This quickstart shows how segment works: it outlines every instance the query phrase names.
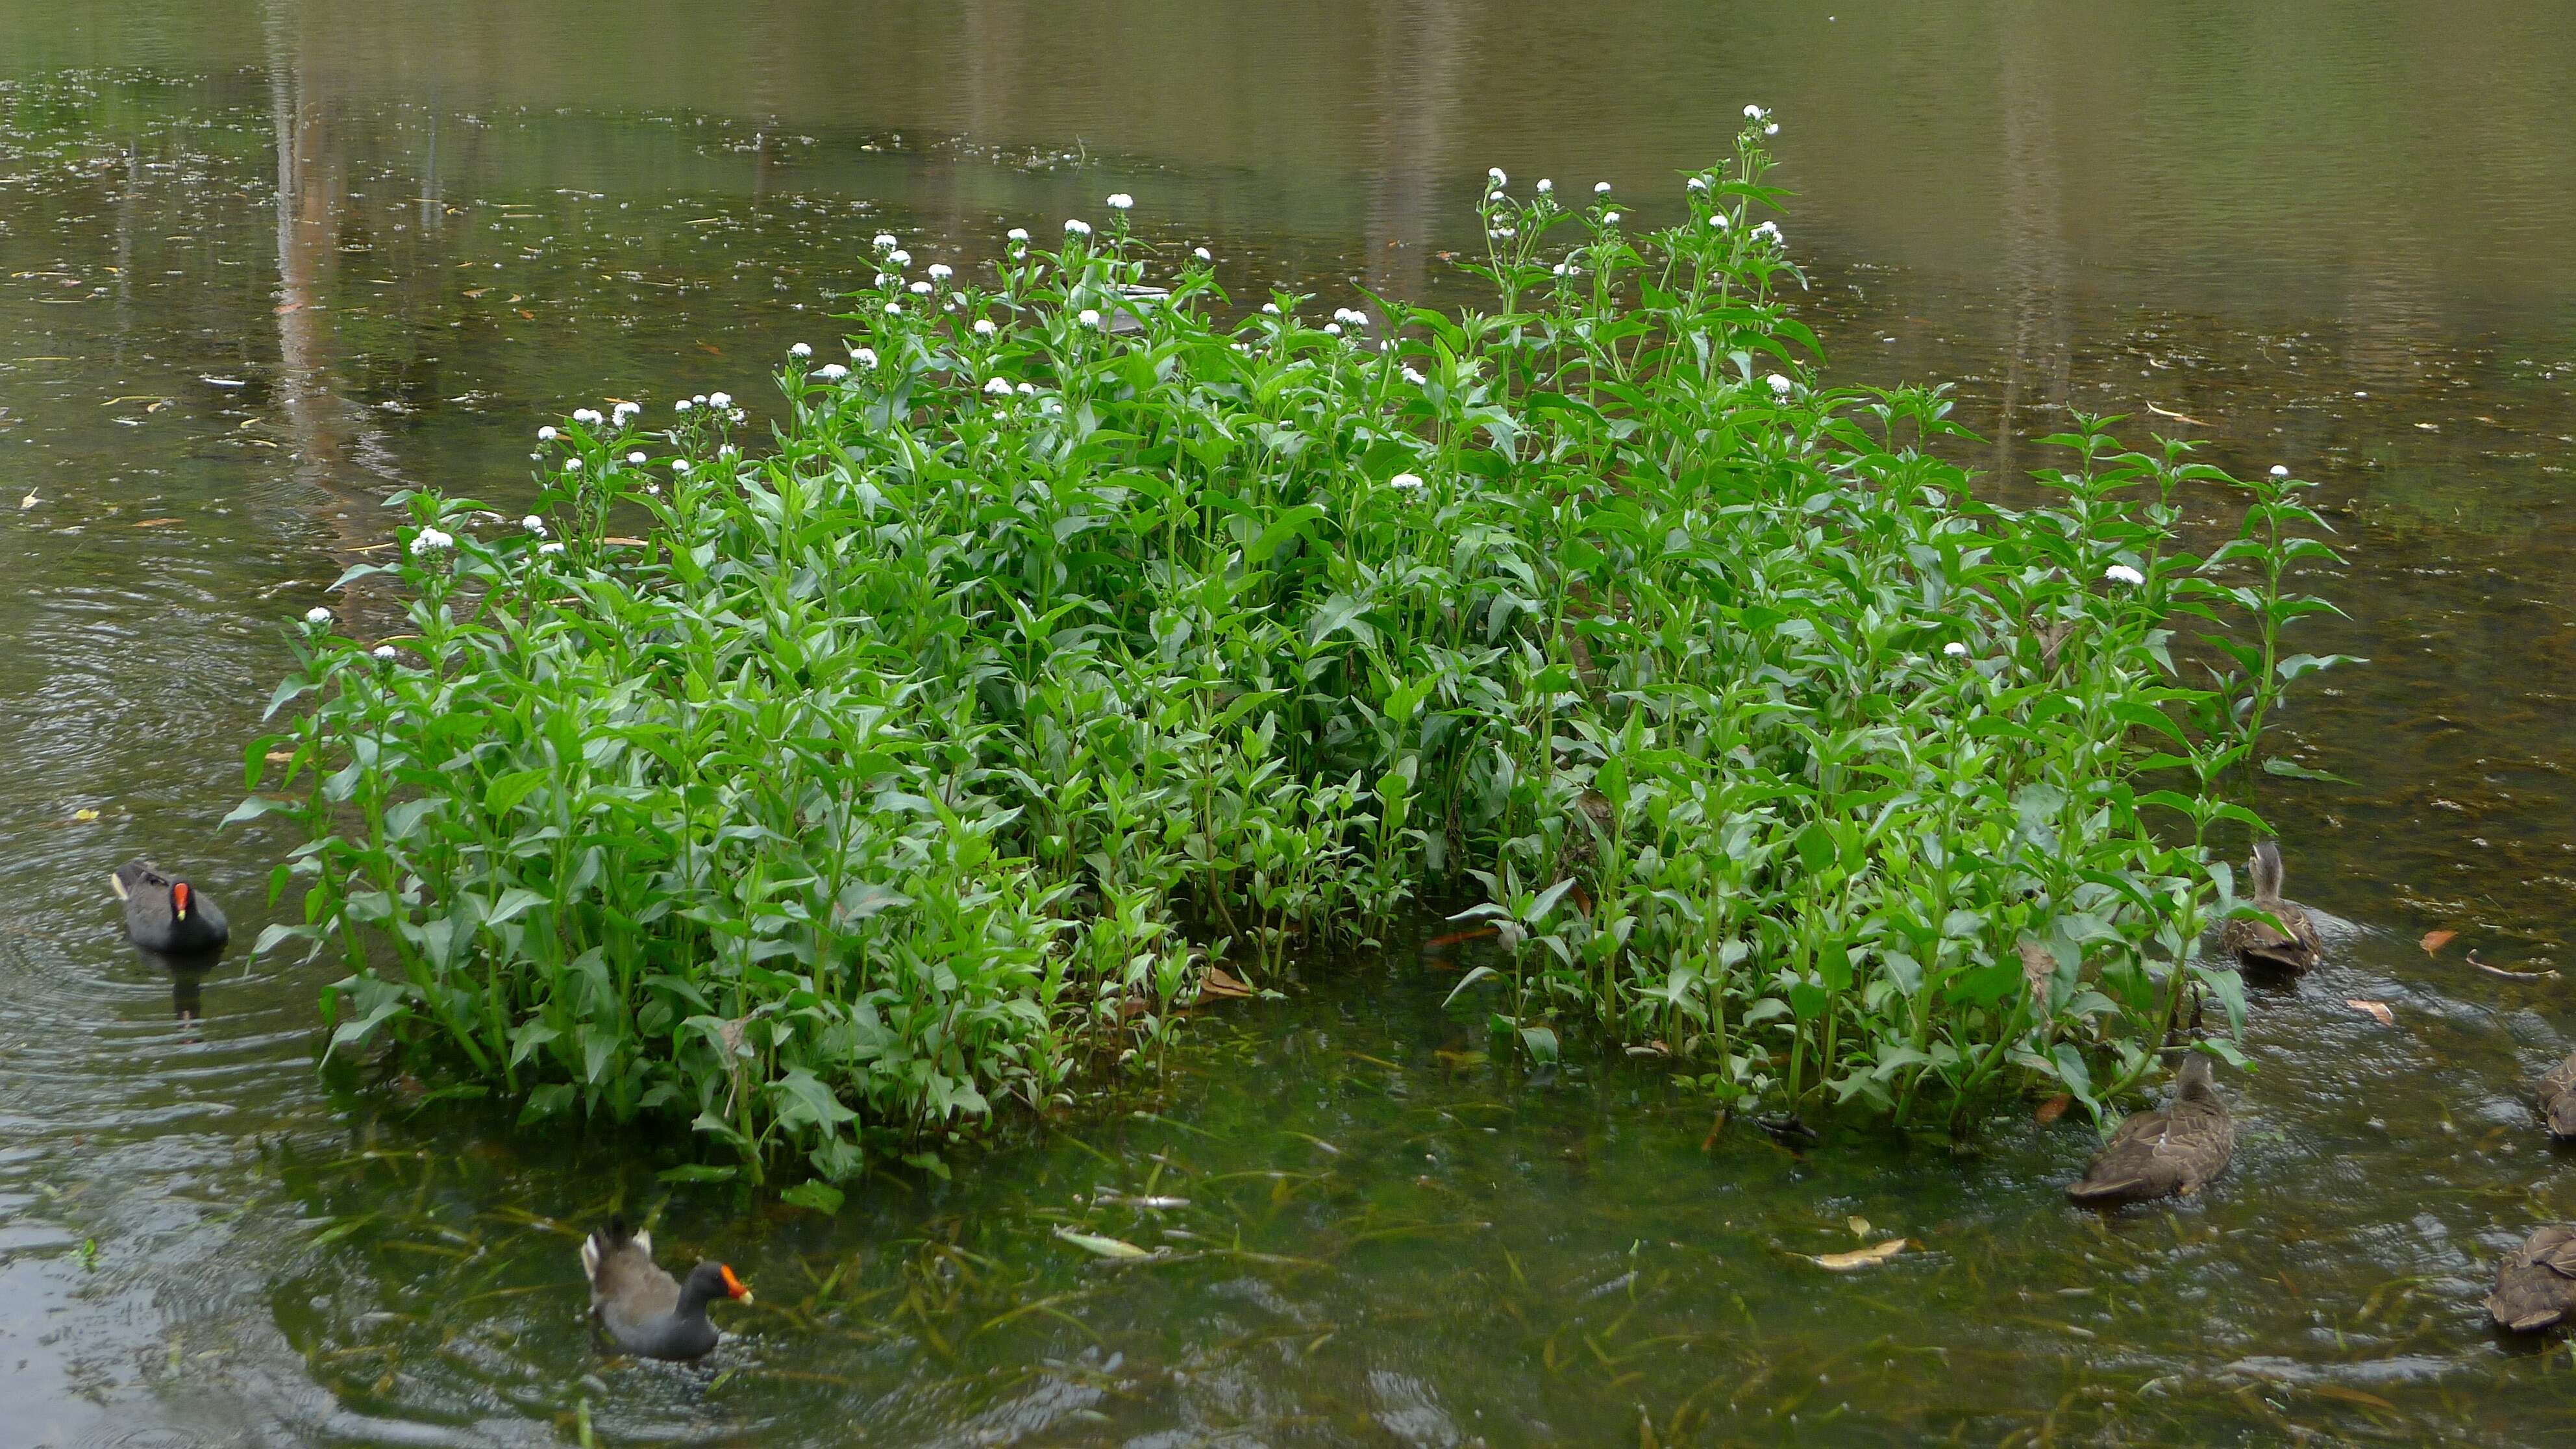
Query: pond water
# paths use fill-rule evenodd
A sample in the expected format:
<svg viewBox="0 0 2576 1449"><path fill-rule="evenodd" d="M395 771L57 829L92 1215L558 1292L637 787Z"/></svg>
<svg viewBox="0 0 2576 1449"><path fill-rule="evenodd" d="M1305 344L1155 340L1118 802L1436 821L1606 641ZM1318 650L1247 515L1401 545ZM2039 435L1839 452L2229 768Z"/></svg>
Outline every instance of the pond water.
<svg viewBox="0 0 2576 1449"><path fill-rule="evenodd" d="M2576 1431L2576 1354L2498 1340L2477 1304L2496 1257L2538 1223L2576 1216L2576 1176L2533 1126L2519 1083L2569 1048L2576 1003L2552 969L2576 906L2576 396L2576 30L2549 6L2196 3L2104 14L2004 0L1793 6L1349 0L1294 6L459 0L390 7L212 0L0 4L0 1088L0 1444L60 1446L686 1444L1254 1444L2541 1441ZM1438 959L1309 962L1286 1000L1209 1010L1165 1063L933 1175L905 1170L860 1182L838 1219L657 1176L686 1143L515 1134L507 1117L326 1084L312 1069L324 966L248 959L182 982L121 946L105 875L137 852L183 862L255 937L280 836L221 831L292 620L390 523L378 500L405 483L518 497L532 429L584 402L727 389L756 404L788 342L831 338L825 314L877 228L960 265L1124 189L1158 242L1210 244L1227 286L1464 301L1436 254L1472 237L1475 178L1609 180L1652 221L1751 100L1775 107L1813 315L1844 378L1954 378L1996 478L2013 478L2074 407L2205 440L2215 462L2316 476L2353 566L2305 646L2372 657L2294 696L2281 746L2349 783L2267 781L2298 895L2328 916L2329 965L2254 1002L2236 1166L2201 1202L2103 1219L2058 1197L2096 1141L2081 1121L2003 1120L1968 1144L1839 1127L1802 1156L1711 1118L1650 1065L1586 1054L1537 1074L1493 1062ZM709 1368L679 1371L602 1357L581 1331L575 1233L616 1207L657 1211L665 1258L721 1253L760 1291ZM1148 1267L1095 1264L1060 1228L1174 1250ZM1903 1255L1847 1276L1811 1260L1902 1235Z"/></svg>

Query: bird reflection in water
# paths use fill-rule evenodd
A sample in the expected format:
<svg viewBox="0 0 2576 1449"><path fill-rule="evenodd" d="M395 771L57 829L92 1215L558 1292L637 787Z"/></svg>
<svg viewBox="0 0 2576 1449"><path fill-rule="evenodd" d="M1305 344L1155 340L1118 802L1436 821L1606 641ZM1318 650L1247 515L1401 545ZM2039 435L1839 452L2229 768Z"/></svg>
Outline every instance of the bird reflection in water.
<svg viewBox="0 0 2576 1449"><path fill-rule="evenodd" d="M218 963L221 953L202 953L187 955L173 955L138 946L133 949L146 966L165 972L171 983L171 997L174 1017L183 1027L182 1040L191 1045L200 1040L198 1029L202 1019L202 984Z"/></svg>

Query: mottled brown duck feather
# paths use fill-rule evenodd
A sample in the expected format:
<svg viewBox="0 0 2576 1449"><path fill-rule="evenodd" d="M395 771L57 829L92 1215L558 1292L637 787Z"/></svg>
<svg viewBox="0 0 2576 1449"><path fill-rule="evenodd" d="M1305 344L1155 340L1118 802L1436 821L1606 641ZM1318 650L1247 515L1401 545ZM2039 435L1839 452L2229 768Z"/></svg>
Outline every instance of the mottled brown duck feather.
<svg viewBox="0 0 2576 1449"><path fill-rule="evenodd" d="M2194 1193L2222 1172L2232 1156L2233 1128L2229 1111L2212 1087L2208 1057L2194 1052L2184 1063L2174 1095L2166 1108L2135 1113L2122 1121L2078 1182L2067 1187L2068 1198L2082 1205L2107 1206Z"/></svg>
<svg viewBox="0 0 2576 1449"><path fill-rule="evenodd" d="M2231 917L2221 929L2221 947L2246 965L2302 973L2316 965L2321 957L2321 940L2305 909L2282 899L2284 869L2276 843L2264 840L2256 845L2248 867L2252 891L2248 904L2277 920L2280 926L2252 917Z"/></svg>
<svg viewBox="0 0 2576 1449"><path fill-rule="evenodd" d="M2538 1332L2559 1324L2576 1305L2576 1227L2550 1226L2541 1228L2499 1265L2495 1289L2484 1302L2498 1326L2517 1332Z"/></svg>

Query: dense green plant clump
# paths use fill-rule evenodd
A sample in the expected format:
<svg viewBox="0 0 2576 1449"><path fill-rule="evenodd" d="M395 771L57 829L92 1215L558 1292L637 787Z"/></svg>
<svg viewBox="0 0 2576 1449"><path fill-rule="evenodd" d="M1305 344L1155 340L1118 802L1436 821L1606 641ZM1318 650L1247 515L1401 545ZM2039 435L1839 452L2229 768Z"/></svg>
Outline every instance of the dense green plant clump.
<svg viewBox="0 0 2576 1449"><path fill-rule="evenodd" d="M1649 1056L1724 1102L1856 1101L1899 1116L2039 1084L2093 1102L2146 1071L2191 978L2235 1004L2235 976L2191 959L2200 930L2236 904L2204 841L2240 808L2216 796L2281 681L2320 661L2279 656L2280 572L2231 568L2297 557L2295 483L2239 485L2169 449L2127 454L2086 423L2028 511L1986 503L1926 443L1956 431L1941 389L1828 390L1779 289L1798 279L1772 224L1757 120L1730 166L1688 178L1686 218L1654 233L1628 231L1608 201L1513 200L1497 172L1483 206L1497 311L1453 317L1382 302L1318 326L1285 294L1235 324L1201 252L1156 296L1123 215L1048 252L1016 236L986 283L920 269L881 236L877 282L846 318L850 361L784 370L785 419L765 449L740 450L729 398L686 403L666 430L585 411L550 441L541 514L510 523L465 500L415 492L395 560L351 569L399 589L411 632L370 649L315 622L277 703L309 702L248 758L291 750L284 789L243 808L293 813L311 837L277 878L304 884L305 924L270 933L346 950L334 1050L388 1037L524 1099L528 1116L674 1114L749 1165L795 1150L826 1176L985 1118L1003 1100L1050 1104L1090 1049L1157 1041L1213 963L1260 985L1290 951L1362 943L1417 901L1494 922L1458 989L1517 1050L1547 1059L1572 1025ZM2209 565L2177 549L2178 489L2250 487L2262 524ZM2185 688L2167 646L2177 612L2260 626L2215 689Z"/></svg>

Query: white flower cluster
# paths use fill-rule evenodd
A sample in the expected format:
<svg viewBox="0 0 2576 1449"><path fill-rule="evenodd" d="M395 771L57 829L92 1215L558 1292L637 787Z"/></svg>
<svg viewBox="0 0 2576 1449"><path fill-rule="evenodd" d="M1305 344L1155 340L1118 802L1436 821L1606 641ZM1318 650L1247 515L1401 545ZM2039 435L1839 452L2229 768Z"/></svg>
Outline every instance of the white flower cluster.
<svg viewBox="0 0 2576 1449"><path fill-rule="evenodd" d="M455 540L450 534L433 527L424 527L414 536L409 551L416 557L424 557L453 547Z"/></svg>
<svg viewBox="0 0 2576 1449"><path fill-rule="evenodd" d="M1389 479L1389 486L1398 490L1416 491L1424 488L1424 481L1419 475L1409 472L1400 472Z"/></svg>
<svg viewBox="0 0 2576 1449"><path fill-rule="evenodd" d="M1104 203L1114 210L1125 212L1134 206L1134 200L1132 196L1126 193L1120 192L1109 195Z"/></svg>
<svg viewBox="0 0 2576 1449"><path fill-rule="evenodd" d="M1092 234L1092 228L1087 222L1077 219L1067 219L1063 225L1064 231L1069 235L1088 237Z"/></svg>
<svg viewBox="0 0 2576 1449"><path fill-rule="evenodd" d="M329 608L317 606L308 611L304 617L306 624L317 627L326 626L331 623L333 616Z"/></svg>
<svg viewBox="0 0 2576 1449"><path fill-rule="evenodd" d="M2104 577L2107 582L2135 587L2144 584L2145 578L2140 571L2128 565L2114 564L2105 570Z"/></svg>
<svg viewBox="0 0 2576 1449"><path fill-rule="evenodd" d="M578 408L571 415L573 421L589 426L596 427L604 423L605 419L599 411L589 408Z"/></svg>
<svg viewBox="0 0 2576 1449"><path fill-rule="evenodd" d="M1354 329L1367 327L1369 320L1367 314L1359 309L1345 307L1336 309L1333 315L1334 321Z"/></svg>

